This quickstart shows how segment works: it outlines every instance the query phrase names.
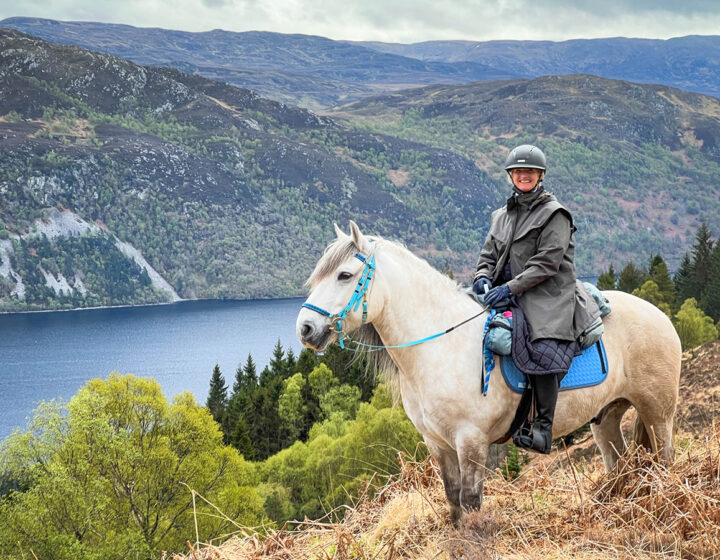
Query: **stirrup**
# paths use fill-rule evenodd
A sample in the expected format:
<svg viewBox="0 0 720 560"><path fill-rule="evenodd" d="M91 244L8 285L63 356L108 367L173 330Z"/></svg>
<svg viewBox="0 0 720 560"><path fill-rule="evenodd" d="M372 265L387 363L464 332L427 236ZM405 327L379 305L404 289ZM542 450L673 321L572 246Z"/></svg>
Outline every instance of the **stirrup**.
<svg viewBox="0 0 720 560"><path fill-rule="evenodd" d="M533 429L532 424L525 423L513 436L513 444L518 447L544 454L550 454L552 443L551 435L544 431L539 429Z"/></svg>

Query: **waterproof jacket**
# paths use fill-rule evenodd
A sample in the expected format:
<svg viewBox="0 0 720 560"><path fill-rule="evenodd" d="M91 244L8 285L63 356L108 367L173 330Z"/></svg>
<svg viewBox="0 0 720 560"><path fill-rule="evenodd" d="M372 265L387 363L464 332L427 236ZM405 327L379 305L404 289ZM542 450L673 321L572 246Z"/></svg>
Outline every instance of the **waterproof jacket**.
<svg viewBox="0 0 720 560"><path fill-rule="evenodd" d="M551 194L543 190L513 195L505 206L493 212L490 229L480 254L474 279L483 276L489 278L495 287L506 282L522 309L530 327L531 341L546 338L570 341L578 339L583 332L601 314L595 303L575 276L573 234L575 230L570 212Z"/></svg>

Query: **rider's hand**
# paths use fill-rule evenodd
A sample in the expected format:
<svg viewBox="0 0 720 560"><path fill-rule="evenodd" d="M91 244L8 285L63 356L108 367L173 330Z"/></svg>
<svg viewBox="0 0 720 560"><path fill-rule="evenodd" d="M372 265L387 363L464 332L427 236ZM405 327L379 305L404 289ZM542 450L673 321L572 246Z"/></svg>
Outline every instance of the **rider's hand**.
<svg viewBox="0 0 720 560"><path fill-rule="evenodd" d="M492 287L492 283L487 277L481 276L474 282L473 286L473 290L476 294L481 295L485 295L486 286L488 290Z"/></svg>
<svg viewBox="0 0 720 560"><path fill-rule="evenodd" d="M503 300L509 298L511 294L510 288L505 284L500 286L493 288L485 295L484 300L486 306L493 307Z"/></svg>

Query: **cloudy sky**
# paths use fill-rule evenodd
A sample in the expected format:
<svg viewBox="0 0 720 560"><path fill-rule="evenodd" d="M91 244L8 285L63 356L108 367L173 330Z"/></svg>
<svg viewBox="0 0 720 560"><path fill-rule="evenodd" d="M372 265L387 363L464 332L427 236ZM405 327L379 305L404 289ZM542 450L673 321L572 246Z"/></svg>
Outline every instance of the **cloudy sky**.
<svg viewBox="0 0 720 560"><path fill-rule="evenodd" d="M406 42L445 39L491 40L502 39L563 40L567 39L623 36L632 37L667 38L692 34L711 35L720 34L720 2L716 0L522 0L162 0L24 0L16 2L0 0L0 19L15 16L32 16L71 21L96 21L127 24L142 27L158 27L191 31L205 31L218 28L233 31L259 30L320 35L336 39Z"/></svg>

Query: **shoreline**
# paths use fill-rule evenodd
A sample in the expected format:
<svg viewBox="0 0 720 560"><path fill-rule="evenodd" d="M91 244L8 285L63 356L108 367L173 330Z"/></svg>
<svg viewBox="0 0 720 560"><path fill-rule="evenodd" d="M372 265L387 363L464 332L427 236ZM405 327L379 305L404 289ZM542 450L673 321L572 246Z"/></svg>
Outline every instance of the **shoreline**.
<svg viewBox="0 0 720 560"><path fill-rule="evenodd" d="M240 298L204 298L182 299L168 302L128 304L105 306L82 307L67 309L49 309L18 311L0 311L0 316L27 314L34 314L64 312L94 311L101 310L138 308L153 307L170 306L178 304L185 304L193 302L243 302L278 301L296 299L301 299L306 296L285 296L283 297L251 298L244 299Z"/></svg>

